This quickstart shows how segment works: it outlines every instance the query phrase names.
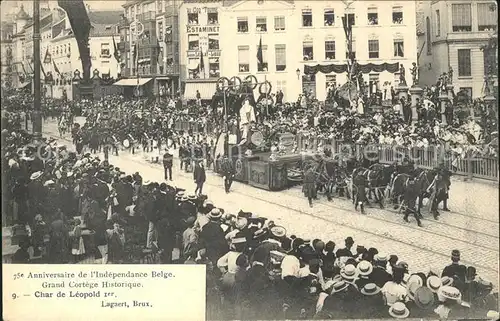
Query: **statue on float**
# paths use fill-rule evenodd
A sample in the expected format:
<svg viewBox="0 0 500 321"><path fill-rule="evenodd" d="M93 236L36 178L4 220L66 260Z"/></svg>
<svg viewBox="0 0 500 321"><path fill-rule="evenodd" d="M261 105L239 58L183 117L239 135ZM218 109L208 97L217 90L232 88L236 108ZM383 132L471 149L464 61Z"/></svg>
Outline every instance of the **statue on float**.
<svg viewBox="0 0 500 321"><path fill-rule="evenodd" d="M250 102L249 98L245 98L245 99L242 106L240 110L240 129L242 133L241 138L243 140L248 140L249 136L249 133L251 124L256 122L255 111L254 106L251 105Z"/></svg>

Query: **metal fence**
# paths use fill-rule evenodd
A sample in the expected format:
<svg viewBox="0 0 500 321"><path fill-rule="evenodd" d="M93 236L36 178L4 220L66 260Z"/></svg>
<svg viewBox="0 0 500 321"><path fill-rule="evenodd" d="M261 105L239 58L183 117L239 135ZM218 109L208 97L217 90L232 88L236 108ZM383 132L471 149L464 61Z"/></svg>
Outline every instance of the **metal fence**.
<svg viewBox="0 0 500 321"><path fill-rule="evenodd" d="M442 160L449 170L458 175L467 176L469 179L476 178L499 182L499 157L480 155L477 153L470 152L463 155L456 155L445 149L444 146L436 146L424 148L409 148L400 146L382 145L373 144L369 146L361 144L347 144L340 141L325 139L311 138L307 138L297 135L298 150L301 151L307 150L316 152L319 146L329 146L334 154L349 154L355 156L359 159L370 151L378 153L378 162L386 164L391 164L397 161L402 161L405 155L410 157L414 162L417 167L429 169L437 167Z"/></svg>

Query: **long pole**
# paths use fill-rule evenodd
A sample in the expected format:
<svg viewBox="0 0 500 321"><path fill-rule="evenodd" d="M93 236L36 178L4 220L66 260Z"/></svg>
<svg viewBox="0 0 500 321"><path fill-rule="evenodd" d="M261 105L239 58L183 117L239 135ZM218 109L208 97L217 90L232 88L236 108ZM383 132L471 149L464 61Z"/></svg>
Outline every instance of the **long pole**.
<svg viewBox="0 0 500 321"><path fill-rule="evenodd" d="M33 42L34 76L33 83L34 87L33 126L33 132L35 140L40 140L42 131L41 106L41 83L40 74L41 68L40 63L40 5L39 0L33 0L33 17L34 21L33 28Z"/></svg>
<svg viewBox="0 0 500 321"><path fill-rule="evenodd" d="M269 118L269 110L268 106L269 108L268 97L268 92L266 87L266 92L265 96L266 102L266 117ZM265 80L264 83L267 84L267 75L264 75Z"/></svg>
<svg viewBox="0 0 500 321"><path fill-rule="evenodd" d="M229 156L229 134L228 117L227 112L226 93L226 88L222 87L223 94L224 114L225 133L224 148L224 154L227 156Z"/></svg>

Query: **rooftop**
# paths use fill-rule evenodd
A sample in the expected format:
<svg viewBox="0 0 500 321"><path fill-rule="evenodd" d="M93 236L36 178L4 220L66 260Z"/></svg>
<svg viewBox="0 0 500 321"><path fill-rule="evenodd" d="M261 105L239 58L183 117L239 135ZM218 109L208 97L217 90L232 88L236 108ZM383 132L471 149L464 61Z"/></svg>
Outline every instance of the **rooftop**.
<svg viewBox="0 0 500 321"><path fill-rule="evenodd" d="M25 6L21 5L20 9L16 16L16 20L29 20L30 18L30 16L25 12L24 7Z"/></svg>
<svg viewBox="0 0 500 321"><path fill-rule="evenodd" d="M121 11L92 11L88 12L89 19L92 24L95 25L114 25L118 24L122 20L121 16L123 15L123 11L119 10Z"/></svg>

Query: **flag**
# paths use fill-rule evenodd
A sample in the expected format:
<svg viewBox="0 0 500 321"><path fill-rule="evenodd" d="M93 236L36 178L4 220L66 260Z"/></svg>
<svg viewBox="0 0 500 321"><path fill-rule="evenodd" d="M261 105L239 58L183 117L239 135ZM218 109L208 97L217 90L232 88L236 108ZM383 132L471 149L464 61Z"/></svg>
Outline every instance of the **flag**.
<svg viewBox="0 0 500 321"><path fill-rule="evenodd" d="M27 73L23 62L21 62L21 64L23 71L23 72L26 77Z"/></svg>
<svg viewBox="0 0 500 321"><path fill-rule="evenodd" d="M54 70L58 75L61 75L61 73L58 68L54 61L51 62L53 62Z"/></svg>
<svg viewBox="0 0 500 321"><path fill-rule="evenodd" d="M44 77L46 77L46 75L45 71L43 67L43 65L41 62L40 65L41 71Z"/></svg>
<svg viewBox="0 0 500 321"><path fill-rule="evenodd" d="M200 59L199 70L201 71L203 70L204 72L204 60L203 53L200 49Z"/></svg>
<svg viewBox="0 0 500 321"><path fill-rule="evenodd" d="M115 59L119 64L120 60L120 55L118 50L117 45L115 41L115 39L113 36L113 41L114 53L114 57Z"/></svg>
<svg viewBox="0 0 500 321"><path fill-rule="evenodd" d="M260 39L258 48L257 53L257 59L259 66L263 64L263 57L262 40L262 36Z"/></svg>
<svg viewBox="0 0 500 321"><path fill-rule="evenodd" d="M134 45L133 60L133 61L135 68L137 68L138 56L138 45L137 41Z"/></svg>
<svg viewBox="0 0 500 321"><path fill-rule="evenodd" d="M159 41L157 38L156 52L157 50L157 64L159 61L159 59L161 51L161 46Z"/></svg>
<svg viewBox="0 0 500 321"><path fill-rule="evenodd" d="M44 62L42 62L47 64L51 62L51 54L49 52L48 48L47 48L44 60Z"/></svg>

